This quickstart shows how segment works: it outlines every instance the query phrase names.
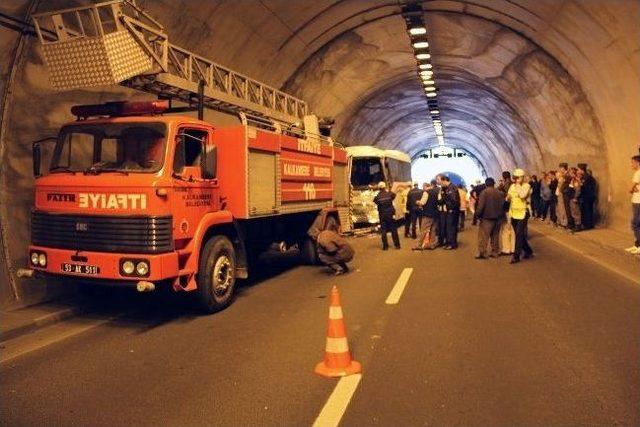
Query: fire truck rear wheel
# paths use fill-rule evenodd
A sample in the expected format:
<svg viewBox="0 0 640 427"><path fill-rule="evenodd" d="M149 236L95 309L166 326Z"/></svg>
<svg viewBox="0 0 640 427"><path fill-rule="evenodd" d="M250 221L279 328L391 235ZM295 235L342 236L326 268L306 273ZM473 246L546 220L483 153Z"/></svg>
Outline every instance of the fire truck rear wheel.
<svg viewBox="0 0 640 427"><path fill-rule="evenodd" d="M231 242L224 236L215 236L207 241L201 253L198 277L198 295L200 303L207 312L212 313L219 311L227 307L231 303L234 293L236 277L235 278L236 262L235 252Z"/></svg>

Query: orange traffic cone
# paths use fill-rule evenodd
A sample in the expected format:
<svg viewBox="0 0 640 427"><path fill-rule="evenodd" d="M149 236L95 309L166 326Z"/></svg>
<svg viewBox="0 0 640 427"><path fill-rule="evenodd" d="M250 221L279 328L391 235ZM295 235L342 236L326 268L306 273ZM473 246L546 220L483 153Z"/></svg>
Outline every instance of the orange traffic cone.
<svg viewBox="0 0 640 427"><path fill-rule="evenodd" d="M338 377L345 376L361 372L362 368L360 363L351 359L351 355L348 346L339 295L337 287L333 286L331 293L331 298L326 345L324 360L315 366L315 372L320 375L328 377Z"/></svg>

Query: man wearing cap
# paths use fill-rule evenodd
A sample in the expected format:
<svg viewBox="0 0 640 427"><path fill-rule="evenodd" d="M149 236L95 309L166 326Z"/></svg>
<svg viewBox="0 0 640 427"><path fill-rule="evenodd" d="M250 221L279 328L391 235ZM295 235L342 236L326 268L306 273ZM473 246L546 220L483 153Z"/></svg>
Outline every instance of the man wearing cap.
<svg viewBox="0 0 640 427"><path fill-rule="evenodd" d="M530 214L529 207L531 192L531 188L529 184L524 181L525 172L521 169L516 169L513 174L514 182L509 188L507 195L507 200L509 203L509 214L511 218L511 223L515 233L515 248L511 262L513 264L520 262L520 255L524 251L524 259L529 258L533 256L533 251L529 245L527 239L527 225Z"/></svg>
<svg viewBox="0 0 640 427"><path fill-rule="evenodd" d="M387 190L385 182L381 181L378 185L379 192L375 197L373 201L377 205L379 216L381 231L381 235L383 250L388 250L387 232L391 232L394 245L396 249L400 249L400 244L396 221L394 217L395 213L395 208L393 204L396 194Z"/></svg>

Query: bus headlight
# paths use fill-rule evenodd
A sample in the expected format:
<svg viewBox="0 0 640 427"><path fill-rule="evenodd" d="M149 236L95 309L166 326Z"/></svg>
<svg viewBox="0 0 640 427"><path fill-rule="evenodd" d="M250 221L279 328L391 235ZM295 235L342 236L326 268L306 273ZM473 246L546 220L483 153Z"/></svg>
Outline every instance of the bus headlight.
<svg viewBox="0 0 640 427"><path fill-rule="evenodd" d="M41 267L45 267L47 263L47 261L46 254L42 253L41 252L38 256L38 263Z"/></svg>
<svg viewBox="0 0 640 427"><path fill-rule="evenodd" d="M34 252L32 252L30 256L30 259L32 264L37 266L38 265L39 257L38 253Z"/></svg>

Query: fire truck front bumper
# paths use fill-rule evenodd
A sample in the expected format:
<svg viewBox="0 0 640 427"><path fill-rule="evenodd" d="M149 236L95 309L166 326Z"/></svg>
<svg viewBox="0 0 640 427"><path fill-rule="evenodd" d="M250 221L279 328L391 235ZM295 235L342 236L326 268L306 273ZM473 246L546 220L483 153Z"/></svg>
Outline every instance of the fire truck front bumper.
<svg viewBox="0 0 640 427"><path fill-rule="evenodd" d="M108 280L126 283L136 284L140 282L149 283L177 277L179 269L178 264L178 254L174 252L159 254L120 254L82 251L78 252L71 250L34 246L30 246L28 258L29 269L19 269L18 275L24 277L31 277L42 273L77 278L85 280L89 279Z"/></svg>

